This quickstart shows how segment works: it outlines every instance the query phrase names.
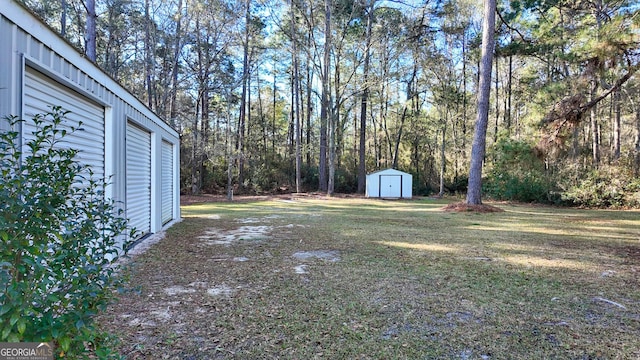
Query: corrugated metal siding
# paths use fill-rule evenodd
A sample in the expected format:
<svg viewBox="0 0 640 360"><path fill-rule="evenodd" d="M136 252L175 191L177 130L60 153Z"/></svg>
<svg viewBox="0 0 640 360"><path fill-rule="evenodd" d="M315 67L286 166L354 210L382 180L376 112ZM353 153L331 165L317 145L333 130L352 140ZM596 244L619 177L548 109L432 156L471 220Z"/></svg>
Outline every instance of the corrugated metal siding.
<svg viewBox="0 0 640 360"><path fill-rule="evenodd" d="M131 228L135 228L139 235L143 235L150 232L151 206L151 134L128 121L126 132L126 213Z"/></svg>
<svg viewBox="0 0 640 360"><path fill-rule="evenodd" d="M162 157L161 182L162 182L161 189L162 215L162 224L167 223L173 219L173 200L174 196L173 191L173 145L166 141L162 141L162 149L161 153Z"/></svg>
<svg viewBox="0 0 640 360"><path fill-rule="evenodd" d="M33 134L37 129L32 118L37 114L45 114L51 111L52 106L60 106L65 111L69 111L62 125L68 129L72 127L78 128L79 123L83 123L77 131L67 134L59 144L60 146L79 150L77 159L82 163L90 166L96 179L104 179L104 108L76 92L59 84L42 74L27 67L25 73L24 82L23 113L22 134L25 141L35 138Z"/></svg>
<svg viewBox="0 0 640 360"><path fill-rule="evenodd" d="M15 115L12 105L14 103L13 98L12 85L12 76L15 71L15 63L11 56L5 56L2 54L11 54L12 50L12 45L11 41L6 41L2 40L0 43L0 68L5 70L0 71L0 130L9 130L8 121L5 121L1 116L7 114ZM0 16L0 36L10 37L15 29L12 23L8 21L4 17Z"/></svg>
<svg viewBox="0 0 640 360"><path fill-rule="evenodd" d="M43 24L15 0L1 0L0 13L0 81L0 128L6 128L6 121L1 120L4 116L21 115L23 111L22 96L23 82L25 75L22 69L28 67L39 72L65 88L76 92L105 109L104 140L106 177L110 184L107 193L123 210L127 211L127 151L126 147L127 119L153 134L152 149L154 155L152 167L154 172L151 184L154 190L151 204L153 211L147 215L151 224L151 233L162 229L162 205L161 196L163 183L160 175L162 158L161 153L162 139L172 144L174 161L179 158L179 135L136 98ZM175 167L173 175L173 217L180 218L179 199L179 167Z"/></svg>

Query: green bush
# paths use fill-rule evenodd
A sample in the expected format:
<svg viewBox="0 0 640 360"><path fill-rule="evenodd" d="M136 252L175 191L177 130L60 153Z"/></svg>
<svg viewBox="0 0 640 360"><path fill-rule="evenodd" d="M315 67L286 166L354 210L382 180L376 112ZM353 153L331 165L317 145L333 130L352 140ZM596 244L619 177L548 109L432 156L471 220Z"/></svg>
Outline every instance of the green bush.
<svg viewBox="0 0 640 360"><path fill-rule="evenodd" d="M505 173L503 174L494 174L489 178L484 186L485 192L491 197L495 199L523 202L548 203L553 202L549 182L538 174L527 173L515 175L511 173Z"/></svg>
<svg viewBox="0 0 640 360"><path fill-rule="evenodd" d="M357 178L356 174L349 169L343 168L337 168L335 174L335 184L334 189L336 193L356 193L357 189Z"/></svg>
<svg viewBox="0 0 640 360"><path fill-rule="evenodd" d="M483 189L487 195L494 199L525 202L549 203L554 202L553 193L553 183L545 173L543 161L537 158L534 153L533 148L529 143L522 141L501 137L494 147L491 154L494 159L493 165L484 181Z"/></svg>
<svg viewBox="0 0 640 360"><path fill-rule="evenodd" d="M284 159L280 156L276 154L268 154L263 160L257 159L253 159L246 164L246 179L248 182L245 191L261 194L268 193L278 193L281 188L285 188L289 191L295 191L295 170L293 160L289 159Z"/></svg>
<svg viewBox="0 0 640 360"><path fill-rule="evenodd" d="M577 206L602 208L607 207L619 208L624 207L640 207L640 179L635 178L629 171L619 167L611 166L608 167L604 166L600 169L591 171L581 176L570 184L563 184L562 199L571 204Z"/></svg>
<svg viewBox="0 0 640 360"><path fill-rule="evenodd" d="M115 288L122 279L116 274L112 263L125 251L121 239L127 227L127 221L112 201L105 199L105 181L94 179L90 169L76 160L77 151L59 146L61 139L78 128L63 129L65 112L55 106L49 114L35 116L36 129L33 140L27 141L21 149L18 131L0 132L0 242L0 342L32 341L37 342L54 342L58 356L73 357L85 356L89 350L101 358L108 357L109 350L100 339L106 338L92 322L92 317L107 305ZM9 118L11 129L19 126L19 120Z"/></svg>

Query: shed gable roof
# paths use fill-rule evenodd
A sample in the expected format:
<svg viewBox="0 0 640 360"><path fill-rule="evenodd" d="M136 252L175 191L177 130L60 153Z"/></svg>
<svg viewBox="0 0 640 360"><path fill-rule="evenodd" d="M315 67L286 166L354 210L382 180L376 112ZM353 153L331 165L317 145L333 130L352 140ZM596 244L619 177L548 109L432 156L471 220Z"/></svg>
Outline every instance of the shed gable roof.
<svg viewBox="0 0 640 360"><path fill-rule="evenodd" d="M394 169L390 168L388 169L381 170L374 172L370 173L366 176L377 175L406 175L410 176L411 174Z"/></svg>

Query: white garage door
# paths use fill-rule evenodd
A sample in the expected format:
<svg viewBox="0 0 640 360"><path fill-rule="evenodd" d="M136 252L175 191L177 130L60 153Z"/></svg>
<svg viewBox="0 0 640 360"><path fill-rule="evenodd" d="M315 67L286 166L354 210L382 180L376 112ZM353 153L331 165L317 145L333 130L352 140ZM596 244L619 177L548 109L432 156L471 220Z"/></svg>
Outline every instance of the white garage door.
<svg viewBox="0 0 640 360"><path fill-rule="evenodd" d="M402 191L402 176L398 175L380 175L380 197L387 198L397 198L401 197Z"/></svg>
<svg viewBox="0 0 640 360"><path fill-rule="evenodd" d="M82 121L81 130L67 135L59 145L66 148L72 148L80 151L77 158L81 163L91 166L95 179L104 180L104 108L86 97L56 82L42 73L27 67L25 72L23 106L23 113L22 134L25 142L34 138L33 132L37 129L32 119L35 114L44 114L50 112L52 106L60 106L64 110L70 112L64 117L67 121L62 123L68 131L70 126L78 128L78 123Z"/></svg>
<svg viewBox="0 0 640 360"><path fill-rule="evenodd" d="M126 215L129 220L130 227L135 228L139 237L150 232L151 206L151 137L149 132L128 121L126 132Z"/></svg>
<svg viewBox="0 0 640 360"><path fill-rule="evenodd" d="M162 224L167 223L173 219L173 145L166 141L162 141L162 164L161 179L162 183L161 187L162 191Z"/></svg>

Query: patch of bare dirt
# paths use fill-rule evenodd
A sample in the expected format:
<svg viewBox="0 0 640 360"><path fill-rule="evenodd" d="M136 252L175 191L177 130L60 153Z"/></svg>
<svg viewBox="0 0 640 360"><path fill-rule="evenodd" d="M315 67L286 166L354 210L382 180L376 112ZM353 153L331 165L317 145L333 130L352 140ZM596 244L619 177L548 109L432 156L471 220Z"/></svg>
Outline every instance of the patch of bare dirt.
<svg viewBox="0 0 640 360"><path fill-rule="evenodd" d="M214 228L206 229L203 235L198 236L198 239L203 240L206 245L229 245L240 240L258 240L265 239L272 228L271 226L242 226L237 229L228 230L226 231Z"/></svg>
<svg viewBox="0 0 640 360"><path fill-rule="evenodd" d="M626 258L625 264L632 264L630 265L640 264L640 246L628 246L621 249L620 250L621 254Z"/></svg>
<svg viewBox="0 0 640 360"><path fill-rule="evenodd" d="M487 213L504 212L504 210L500 208L490 205L482 204L478 205L474 205L468 204L464 202L456 202L458 203L453 203L446 206L442 208L443 211L450 212L466 212Z"/></svg>
<svg viewBox="0 0 640 360"><path fill-rule="evenodd" d="M292 255L295 258L299 260L307 260L315 258L332 262L336 262L340 260L339 254L335 251L327 250L318 250L314 251L301 251L297 252Z"/></svg>
<svg viewBox="0 0 640 360"><path fill-rule="evenodd" d="M169 241L159 242L147 247L145 256L137 258L131 271L131 288L124 288L117 301L101 317L100 322L123 341L118 350L125 358L135 360L160 358L195 359L259 358L255 356L235 356L234 351L255 347L258 342L283 341L270 339L271 333L261 329L263 323L283 317L278 307L284 301L280 292L287 291L301 280L305 284L323 273L323 264L340 261L338 250L314 250L306 247L307 243L300 240L305 237L308 225L291 223L291 219L282 214L272 214L264 216L254 216L222 222L210 222L220 217L185 220L192 225L174 228ZM268 312L248 312L244 305L268 300L272 294L276 299ZM247 332L246 338L237 334Z"/></svg>

